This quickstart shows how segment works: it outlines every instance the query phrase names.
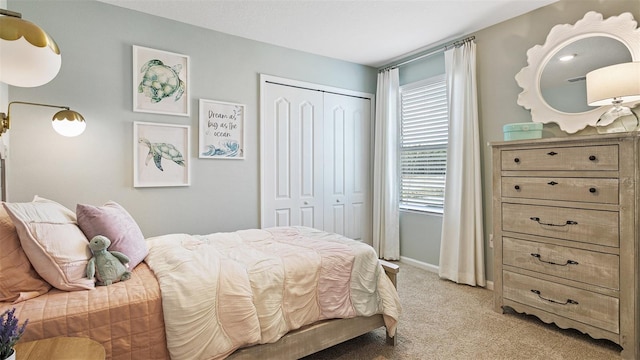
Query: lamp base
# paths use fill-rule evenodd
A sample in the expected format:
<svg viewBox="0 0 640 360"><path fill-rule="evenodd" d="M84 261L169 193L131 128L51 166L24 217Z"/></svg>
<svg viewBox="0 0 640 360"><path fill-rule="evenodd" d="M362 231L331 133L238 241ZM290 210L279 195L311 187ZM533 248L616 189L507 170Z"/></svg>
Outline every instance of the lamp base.
<svg viewBox="0 0 640 360"><path fill-rule="evenodd" d="M616 105L601 115L601 116L596 123L596 129L599 134L615 133L624 132L628 132L640 130L640 121L637 115L629 107L618 105Z"/></svg>

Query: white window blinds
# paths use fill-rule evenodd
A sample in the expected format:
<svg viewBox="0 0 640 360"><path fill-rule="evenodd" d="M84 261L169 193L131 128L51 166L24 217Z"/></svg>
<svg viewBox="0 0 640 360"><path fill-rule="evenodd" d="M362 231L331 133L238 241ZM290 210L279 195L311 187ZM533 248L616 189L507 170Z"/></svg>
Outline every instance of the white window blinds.
<svg viewBox="0 0 640 360"><path fill-rule="evenodd" d="M443 209L448 135L448 120L446 80L444 75L402 86L400 90L401 100L400 183L400 207L406 209L437 212L441 213Z"/></svg>

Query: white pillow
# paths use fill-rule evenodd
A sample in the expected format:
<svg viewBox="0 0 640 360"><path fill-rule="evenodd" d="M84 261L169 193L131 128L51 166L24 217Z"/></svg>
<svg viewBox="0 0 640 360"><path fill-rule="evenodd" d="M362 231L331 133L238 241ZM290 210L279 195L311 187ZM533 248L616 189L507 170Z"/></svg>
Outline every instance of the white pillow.
<svg viewBox="0 0 640 360"><path fill-rule="evenodd" d="M40 276L53 286L61 290L71 291L95 288L94 281L86 277L86 270L87 264L92 255L88 246L88 241L78 226L74 212L55 202L36 196L31 203L3 203L17 230L23 250Z"/></svg>

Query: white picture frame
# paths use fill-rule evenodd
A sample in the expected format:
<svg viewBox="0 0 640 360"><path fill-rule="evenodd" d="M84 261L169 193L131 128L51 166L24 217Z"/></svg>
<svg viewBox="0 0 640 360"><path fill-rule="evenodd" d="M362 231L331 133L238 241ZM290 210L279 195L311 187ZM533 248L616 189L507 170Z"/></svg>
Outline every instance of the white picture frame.
<svg viewBox="0 0 640 360"><path fill-rule="evenodd" d="M133 112L140 112L184 116L190 116L189 86L190 80L190 58L186 55L159 50L133 45Z"/></svg>
<svg viewBox="0 0 640 360"><path fill-rule="evenodd" d="M199 104L199 143L198 150L199 158L214 159L245 159L245 126L246 106L243 104L210 100L204 99L200 99Z"/></svg>
<svg viewBox="0 0 640 360"><path fill-rule="evenodd" d="M134 187L157 187L190 186L190 126L185 125L143 122L134 122L133 140L134 168L134 176L133 181Z"/></svg>

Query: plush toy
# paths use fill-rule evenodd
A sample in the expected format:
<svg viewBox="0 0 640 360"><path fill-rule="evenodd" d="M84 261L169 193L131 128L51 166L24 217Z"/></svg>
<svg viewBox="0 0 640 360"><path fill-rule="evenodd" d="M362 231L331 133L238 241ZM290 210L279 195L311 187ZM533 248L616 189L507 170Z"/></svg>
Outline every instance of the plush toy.
<svg viewBox="0 0 640 360"><path fill-rule="evenodd" d="M111 243L107 237L99 235L92 238L89 244L93 257L89 260L86 271L87 277L91 279L95 276L97 280L96 285L110 285L115 282L127 280L131 277L131 273L127 269L124 264L128 263L130 259L122 253L115 251L108 251L107 249Z"/></svg>

